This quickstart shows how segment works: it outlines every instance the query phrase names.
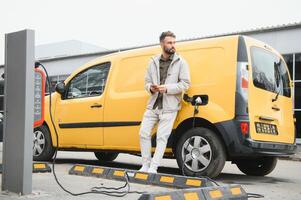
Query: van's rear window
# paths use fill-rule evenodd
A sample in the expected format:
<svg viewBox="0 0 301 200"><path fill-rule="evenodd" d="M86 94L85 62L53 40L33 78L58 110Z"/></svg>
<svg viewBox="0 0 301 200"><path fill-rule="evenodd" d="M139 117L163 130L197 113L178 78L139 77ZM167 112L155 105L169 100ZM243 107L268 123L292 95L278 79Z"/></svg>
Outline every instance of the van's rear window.
<svg viewBox="0 0 301 200"><path fill-rule="evenodd" d="M253 84L257 87L271 92L278 93L283 96L290 97L291 95L290 81L287 68L283 60L274 54L264 49L256 47L252 47L251 50L253 78Z"/></svg>

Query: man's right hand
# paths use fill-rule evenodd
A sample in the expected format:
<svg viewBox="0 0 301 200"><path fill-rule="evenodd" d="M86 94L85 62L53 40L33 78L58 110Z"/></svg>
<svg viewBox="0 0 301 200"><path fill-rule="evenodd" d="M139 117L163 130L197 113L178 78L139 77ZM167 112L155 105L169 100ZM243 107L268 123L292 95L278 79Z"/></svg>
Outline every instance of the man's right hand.
<svg viewBox="0 0 301 200"><path fill-rule="evenodd" d="M150 87L151 92L154 93L159 91L159 89L158 85L152 84Z"/></svg>

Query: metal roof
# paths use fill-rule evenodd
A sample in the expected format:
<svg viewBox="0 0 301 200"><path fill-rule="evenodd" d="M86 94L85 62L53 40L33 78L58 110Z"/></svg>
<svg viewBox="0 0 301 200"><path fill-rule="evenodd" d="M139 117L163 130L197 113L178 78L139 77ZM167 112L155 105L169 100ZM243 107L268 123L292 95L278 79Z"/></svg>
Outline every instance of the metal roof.
<svg viewBox="0 0 301 200"><path fill-rule="evenodd" d="M301 21L299 22L291 23L278 25L274 26L269 26L253 29L244 30L235 32L231 32L219 34L209 35L199 36L201 37L190 38L178 40L177 42L189 41L203 39L218 37L236 35L247 35L261 33L271 32L284 30L288 30L292 29L301 28ZM96 52L92 54L87 54L77 55L76 57L80 56L84 56L95 55L102 54L100 55L107 54L122 51L130 50L140 48L154 46L160 44L158 43L152 43L154 44L149 44L133 46L132 47L109 50L109 51Z"/></svg>

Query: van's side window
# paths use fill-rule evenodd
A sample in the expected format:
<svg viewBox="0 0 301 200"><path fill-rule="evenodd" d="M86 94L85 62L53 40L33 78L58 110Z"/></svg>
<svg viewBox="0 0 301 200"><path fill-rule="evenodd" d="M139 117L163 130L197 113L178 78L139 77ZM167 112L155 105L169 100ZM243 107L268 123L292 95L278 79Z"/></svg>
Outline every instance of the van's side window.
<svg viewBox="0 0 301 200"><path fill-rule="evenodd" d="M102 94L105 88L106 81L108 74L110 66L110 63L105 63L91 67L88 69L76 75L69 83L67 87L68 88L67 90L66 99L83 98L85 97L98 96Z"/></svg>

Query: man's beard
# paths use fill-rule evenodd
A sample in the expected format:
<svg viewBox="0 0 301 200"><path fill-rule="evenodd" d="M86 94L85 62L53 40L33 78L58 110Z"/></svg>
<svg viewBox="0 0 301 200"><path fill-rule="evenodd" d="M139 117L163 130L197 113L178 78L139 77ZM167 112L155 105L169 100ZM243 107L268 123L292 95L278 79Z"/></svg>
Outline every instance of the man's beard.
<svg viewBox="0 0 301 200"><path fill-rule="evenodd" d="M164 51L164 52L170 55L174 54L176 50L174 49L176 48L166 48L165 46Z"/></svg>

